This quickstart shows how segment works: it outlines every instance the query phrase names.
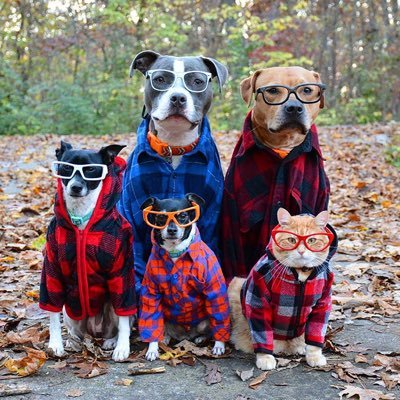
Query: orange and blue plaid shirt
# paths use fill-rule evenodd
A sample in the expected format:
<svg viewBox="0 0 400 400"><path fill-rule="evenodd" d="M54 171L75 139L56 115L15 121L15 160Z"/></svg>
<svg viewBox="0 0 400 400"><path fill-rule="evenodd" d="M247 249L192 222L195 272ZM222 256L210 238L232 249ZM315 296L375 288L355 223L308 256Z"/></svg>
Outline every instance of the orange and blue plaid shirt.
<svg viewBox="0 0 400 400"><path fill-rule="evenodd" d="M139 329L141 339L145 342L152 342L161 341L164 336L164 320L182 326L187 330L204 320L209 319L214 340L226 342L230 339L230 329L229 306L225 281L218 261L214 253L201 239L199 232L196 227L196 233L186 252L177 259L174 263L166 250L162 248L152 239L153 246L142 284L140 300Z"/></svg>

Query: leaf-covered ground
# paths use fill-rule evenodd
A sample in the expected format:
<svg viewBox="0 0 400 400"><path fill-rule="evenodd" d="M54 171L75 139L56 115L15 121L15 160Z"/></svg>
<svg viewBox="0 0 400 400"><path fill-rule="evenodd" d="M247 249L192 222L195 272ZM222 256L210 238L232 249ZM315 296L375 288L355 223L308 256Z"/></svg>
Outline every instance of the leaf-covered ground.
<svg viewBox="0 0 400 400"><path fill-rule="evenodd" d="M319 129L327 173L331 182L330 221L340 235L339 251L333 262L336 275L334 290L334 307L331 317L331 329L327 342L328 367L321 370L310 370L300 358L280 359L280 370L264 374L253 368L253 358L234 351L222 360L210 360L207 349L184 344L177 348L165 348L163 360L151 365L143 360L143 348L133 334L131 364L116 364L107 360L109 353L104 352L89 338L85 339L84 352L56 362L44 353L48 337L47 319L37 306L39 283L45 231L51 217L55 182L49 167L61 138L53 135L0 137L0 395L19 394L20 398L38 399L79 397L83 399L122 398L134 394L136 399L160 398L216 399L296 398L319 399L347 398L358 399L395 399L400 397L400 203L400 171L385 161L387 144L400 134L400 124L399 125L342 126ZM129 135L107 136L71 136L66 139L74 145L97 148L114 142L128 144L122 155L126 158L136 142L133 133ZM215 137L225 170L239 132L216 132ZM129 376L153 367L158 367L157 375ZM94 378L84 382L81 378Z"/></svg>

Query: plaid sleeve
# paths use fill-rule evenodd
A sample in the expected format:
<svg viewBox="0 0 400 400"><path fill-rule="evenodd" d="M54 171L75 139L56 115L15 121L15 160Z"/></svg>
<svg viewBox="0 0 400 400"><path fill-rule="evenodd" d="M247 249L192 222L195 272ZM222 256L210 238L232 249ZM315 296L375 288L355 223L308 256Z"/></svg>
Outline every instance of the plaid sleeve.
<svg viewBox="0 0 400 400"><path fill-rule="evenodd" d="M321 297L313 308L309 317L306 324L305 336L305 340L306 344L307 344L319 347L323 347L326 332L328 323L329 316L332 306L332 299L331 295L332 291L332 286L334 278L334 274L331 272L329 272L327 281L325 286Z"/></svg>
<svg viewBox="0 0 400 400"><path fill-rule="evenodd" d="M141 287L140 299L139 328L140 337L143 342L159 342L163 340L164 336L164 317L162 311L161 294L158 290L157 286L147 269Z"/></svg>
<svg viewBox="0 0 400 400"><path fill-rule="evenodd" d="M128 316L136 314L137 309L136 305L135 284L133 261L133 253L132 248L133 238L129 224L125 221L123 225L123 234L119 244L120 245L113 264L113 268L109 274L107 281L111 302L116 314L120 316Z"/></svg>
<svg viewBox="0 0 400 400"><path fill-rule="evenodd" d="M264 279L253 268L245 284L244 293L244 314L249 324L254 350L257 353L262 353L273 354L273 341L272 318L272 309L268 300L269 296L269 291Z"/></svg>
<svg viewBox="0 0 400 400"><path fill-rule="evenodd" d="M40 296L39 305L41 309L53 312L61 312L65 301L65 291L63 283L63 278L61 268L58 261L57 244L55 239L56 223L55 219L53 219L50 224L47 233L46 240L46 244L44 252L44 262L41 275L40 292Z"/></svg>
<svg viewBox="0 0 400 400"><path fill-rule="evenodd" d="M241 233L239 221L240 221L236 199L225 187L222 205L221 229L222 237L221 241L222 253L222 270L228 283L236 276L241 277L247 277L247 271L244 263L243 248L241 241ZM232 177L227 176L227 180L232 179Z"/></svg>
<svg viewBox="0 0 400 400"><path fill-rule="evenodd" d="M208 268L205 289L204 287L205 303L207 312L209 316L211 329L215 340L225 342L229 341L230 337L230 328L229 305L227 294L226 283L216 256L213 254L207 259Z"/></svg>

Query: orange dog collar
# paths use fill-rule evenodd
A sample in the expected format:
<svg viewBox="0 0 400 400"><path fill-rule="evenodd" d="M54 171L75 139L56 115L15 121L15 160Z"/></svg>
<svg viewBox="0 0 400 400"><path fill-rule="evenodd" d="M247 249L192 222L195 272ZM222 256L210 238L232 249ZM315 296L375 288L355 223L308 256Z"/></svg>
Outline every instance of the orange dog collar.
<svg viewBox="0 0 400 400"><path fill-rule="evenodd" d="M184 146L170 146L166 143L161 141L155 134L149 131L147 135L148 140L151 148L158 154L163 157L169 157L174 156L183 155L191 151L195 148L199 141L200 137L198 137L195 141L188 145Z"/></svg>

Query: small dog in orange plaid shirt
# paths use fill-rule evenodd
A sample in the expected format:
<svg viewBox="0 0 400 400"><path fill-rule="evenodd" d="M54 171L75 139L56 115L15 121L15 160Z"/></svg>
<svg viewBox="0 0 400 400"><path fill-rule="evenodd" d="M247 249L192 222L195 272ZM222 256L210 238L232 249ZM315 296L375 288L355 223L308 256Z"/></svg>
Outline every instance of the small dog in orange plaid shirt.
<svg viewBox="0 0 400 400"><path fill-rule="evenodd" d="M171 338L178 340L189 339L199 343L206 337L211 335L215 341L212 354L221 355L225 352L225 344L230 338L229 306L225 280L215 254L201 239L196 223L200 215L200 207L205 201L197 194L187 194L185 198L160 200L156 198L148 198L142 206L144 220L152 229L152 251L147 264L140 295L139 330L142 341L149 343L146 359L152 361L159 357L158 342L168 343Z"/></svg>

